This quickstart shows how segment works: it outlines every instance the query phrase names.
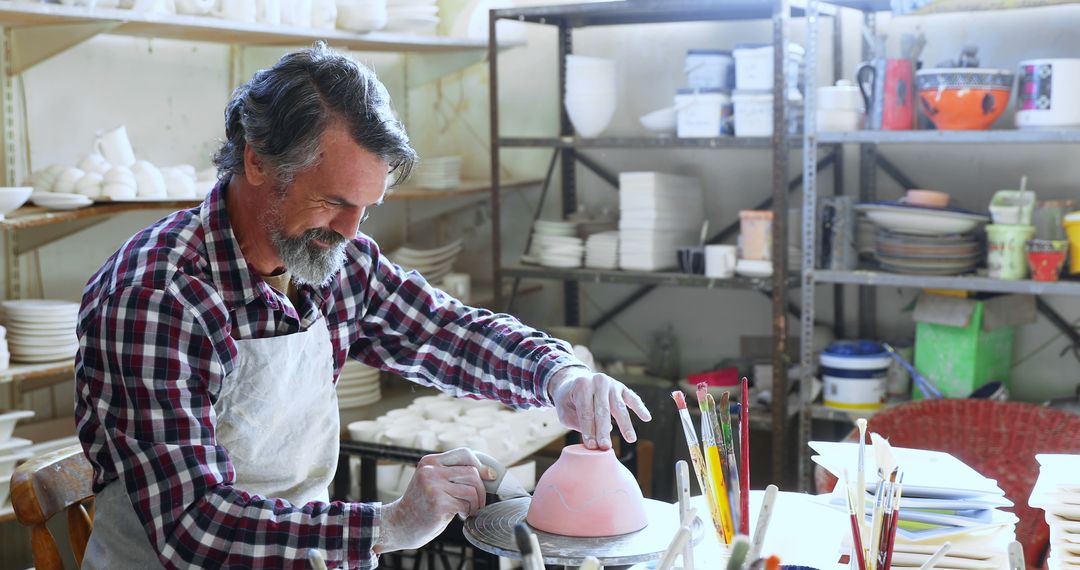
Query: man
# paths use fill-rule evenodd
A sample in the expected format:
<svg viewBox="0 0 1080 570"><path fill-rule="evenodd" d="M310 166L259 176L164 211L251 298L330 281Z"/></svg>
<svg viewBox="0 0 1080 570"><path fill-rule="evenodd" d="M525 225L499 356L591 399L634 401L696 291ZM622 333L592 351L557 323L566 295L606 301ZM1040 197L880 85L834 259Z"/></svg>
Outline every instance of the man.
<svg viewBox="0 0 1080 570"><path fill-rule="evenodd" d="M419 547L438 535L455 514L473 515L485 504L482 480L493 475L465 448L423 458L403 497L388 505L330 502L326 493L337 465L339 423L334 383L348 357L456 395L496 399L516 407L554 405L566 426L581 431L587 447L609 448L613 416L627 440L635 440L628 409L648 422L650 415L634 392L609 377L591 372L562 344L506 315L467 307L390 262L357 227L384 198L390 179L404 180L417 158L400 123L393 117L387 92L371 71L319 44L287 56L237 90L226 111L226 140L214 158L222 180L199 207L172 214L132 237L91 279L85 292L78 330L80 349L76 367L78 431L95 473L96 517L83 568L306 567L305 551L319 548L332 566L371 568L380 552Z"/></svg>

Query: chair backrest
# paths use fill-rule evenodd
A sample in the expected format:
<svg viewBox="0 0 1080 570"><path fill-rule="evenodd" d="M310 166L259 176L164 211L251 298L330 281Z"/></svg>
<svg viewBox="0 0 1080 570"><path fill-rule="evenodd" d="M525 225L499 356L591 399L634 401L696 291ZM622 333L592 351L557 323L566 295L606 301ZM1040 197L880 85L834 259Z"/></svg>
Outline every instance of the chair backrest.
<svg viewBox="0 0 1080 570"><path fill-rule="evenodd" d="M1049 542L1049 530L1042 510L1029 507L1027 502L1040 470L1034 456L1039 453L1080 453L1080 415L1026 403L967 399L946 399L903 404L882 412L868 419L868 431L876 432L887 438L893 446L926 449L948 452L966 463L985 476L996 480L1007 496L1016 505L1011 509L1020 519L1016 529L1017 540L1023 545L1028 566L1037 566ZM858 441L858 431L854 429L847 440Z"/></svg>
<svg viewBox="0 0 1080 570"><path fill-rule="evenodd" d="M46 526L47 521L62 511L66 512L71 547L77 564L81 566L86 547L92 528L92 517L85 507L93 502L92 484L93 470L80 445L73 445L27 461L17 468L11 479L11 499L17 519L24 525L31 527L31 544L35 567L39 570L63 570L63 564L56 540Z"/></svg>

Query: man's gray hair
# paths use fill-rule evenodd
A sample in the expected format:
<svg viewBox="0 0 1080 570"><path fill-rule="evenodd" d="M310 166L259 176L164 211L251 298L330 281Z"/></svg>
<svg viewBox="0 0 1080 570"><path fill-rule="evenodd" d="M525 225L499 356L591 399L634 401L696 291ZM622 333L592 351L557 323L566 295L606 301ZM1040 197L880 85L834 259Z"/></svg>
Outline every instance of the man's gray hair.
<svg viewBox="0 0 1080 570"><path fill-rule="evenodd" d="M226 140L212 158L220 178L244 174L244 150L248 144L267 164L276 181L283 187L291 183L297 174L315 165L319 156L321 135L330 124L339 121L345 125L358 145L378 156L391 167L395 183L405 182L418 157L402 124L394 117L388 92L371 69L328 47L321 40L309 48L286 54L271 68L258 71L250 81L236 89L226 109Z"/></svg>

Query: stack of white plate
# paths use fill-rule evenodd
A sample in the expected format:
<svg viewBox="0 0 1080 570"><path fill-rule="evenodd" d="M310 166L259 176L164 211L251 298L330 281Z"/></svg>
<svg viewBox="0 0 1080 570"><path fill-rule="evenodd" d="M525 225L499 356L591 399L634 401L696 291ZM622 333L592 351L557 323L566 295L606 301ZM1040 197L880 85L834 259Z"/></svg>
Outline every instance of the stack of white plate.
<svg viewBox="0 0 1080 570"><path fill-rule="evenodd" d="M440 21L438 14L438 7L435 0L388 0L387 7L388 20L384 30L390 31L409 32L429 32L434 31Z"/></svg>
<svg viewBox="0 0 1080 570"><path fill-rule="evenodd" d="M589 235L585 243L585 266L590 268L607 269L616 269L618 264L619 231L607 231Z"/></svg>
<svg viewBox="0 0 1080 570"><path fill-rule="evenodd" d="M7 328L0 326L0 369L7 369L10 365L10 354L7 341Z"/></svg>
<svg viewBox="0 0 1080 570"><path fill-rule="evenodd" d="M87 196L79 194L71 193L41 192L34 191L30 197L30 201L37 206L43 207L54 210L70 210L82 208L93 204L93 200Z"/></svg>
<svg viewBox="0 0 1080 570"><path fill-rule="evenodd" d="M375 403L381 399L380 370L349 359L343 368L337 384L338 403L339 409L350 409Z"/></svg>
<svg viewBox="0 0 1080 570"><path fill-rule="evenodd" d="M534 222L532 244L529 253L523 260L535 262L547 267L568 268L581 267L584 251L584 241L577 236L578 226L575 222L563 221L538 220Z"/></svg>
<svg viewBox="0 0 1080 570"><path fill-rule="evenodd" d="M422 160L413 178L413 182L419 187L438 190L443 189L450 189L460 187L462 156L446 156L426 159Z"/></svg>
<svg viewBox="0 0 1080 570"><path fill-rule="evenodd" d="M619 178L619 228L620 232L619 265L624 270L657 271L678 266L677 249L682 246L697 245L705 211L703 193L699 179L656 172L622 172Z"/></svg>
<svg viewBox="0 0 1080 570"><path fill-rule="evenodd" d="M7 340L12 360L27 363L41 363L72 359L77 352L78 342L75 333L78 318L79 304L65 301L51 300L14 300L2 302L3 316L8 336Z"/></svg>
<svg viewBox="0 0 1080 570"><path fill-rule="evenodd" d="M432 249L418 249L406 247L402 247L390 253L388 257L404 269L417 271L430 283L435 283L440 281L447 275L452 272L452 267L458 255L463 249L463 244L461 240L456 240L448 244Z"/></svg>

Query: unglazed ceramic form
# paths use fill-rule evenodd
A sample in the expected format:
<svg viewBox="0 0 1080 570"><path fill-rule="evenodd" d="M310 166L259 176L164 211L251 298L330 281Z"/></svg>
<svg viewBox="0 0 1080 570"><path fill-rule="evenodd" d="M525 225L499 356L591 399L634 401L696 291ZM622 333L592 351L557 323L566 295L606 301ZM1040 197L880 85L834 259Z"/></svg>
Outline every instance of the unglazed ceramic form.
<svg viewBox="0 0 1080 570"><path fill-rule="evenodd" d="M584 537L615 536L637 531L645 527L648 521L644 506L644 498L633 475L620 463L612 451L589 450L580 444L564 448L558 460L545 472L536 485L527 516L527 523L540 531L567 536Z"/></svg>

